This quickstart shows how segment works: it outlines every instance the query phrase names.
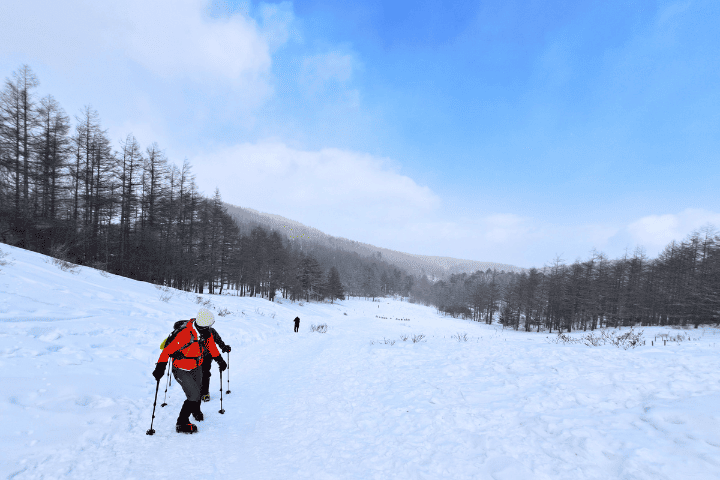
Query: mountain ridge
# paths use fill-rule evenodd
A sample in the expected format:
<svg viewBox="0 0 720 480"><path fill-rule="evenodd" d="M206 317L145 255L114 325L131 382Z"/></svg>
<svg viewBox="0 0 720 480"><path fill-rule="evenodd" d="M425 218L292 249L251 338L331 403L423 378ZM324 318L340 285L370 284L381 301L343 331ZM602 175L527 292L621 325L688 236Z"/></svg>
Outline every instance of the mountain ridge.
<svg viewBox="0 0 720 480"><path fill-rule="evenodd" d="M444 279L453 274L471 274L479 270L483 271L492 270L521 273L527 269L513 265L494 262L460 259L451 257L411 254L327 234L317 229L279 215L262 212L251 208L241 207L224 202L227 211L240 226L244 226L249 229L255 226L260 226L277 231L293 242L302 242L315 243L368 256L375 256L405 269L415 275L426 275L432 279Z"/></svg>

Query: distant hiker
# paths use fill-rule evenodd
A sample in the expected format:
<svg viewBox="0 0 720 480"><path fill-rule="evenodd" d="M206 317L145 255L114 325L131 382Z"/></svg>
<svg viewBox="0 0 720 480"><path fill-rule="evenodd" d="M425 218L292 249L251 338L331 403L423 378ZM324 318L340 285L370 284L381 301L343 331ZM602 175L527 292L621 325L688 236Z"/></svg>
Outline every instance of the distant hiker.
<svg viewBox="0 0 720 480"><path fill-rule="evenodd" d="M224 371L228 366L220 355L209 328L214 322L214 315L206 309L201 308L196 318L188 320L184 327L178 333L174 332L163 344L163 349L153 374L158 383L163 376L169 358L173 358L172 372L178 382L181 386L187 398L183 404L176 422L176 433L193 433L197 431L197 427L188 420L191 413L196 421L203 421L204 417L200 409L200 402L203 371L202 366L207 350L210 356L218 362L220 370Z"/></svg>
<svg viewBox="0 0 720 480"><path fill-rule="evenodd" d="M205 402L210 401L209 386L211 374L212 358L209 353L209 348L203 358L202 367L203 376L202 377L201 400ZM202 338L207 342L209 341L208 335L203 335L209 333L210 338L211 336L215 343L223 353L231 352L231 347L225 344L222 339L214 328L208 327L206 333L203 328L197 328Z"/></svg>
<svg viewBox="0 0 720 480"><path fill-rule="evenodd" d="M299 327L300 321L299 317L295 317L294 322L295 326L294 327L294 332L298 332L299 331Z"/></svg>

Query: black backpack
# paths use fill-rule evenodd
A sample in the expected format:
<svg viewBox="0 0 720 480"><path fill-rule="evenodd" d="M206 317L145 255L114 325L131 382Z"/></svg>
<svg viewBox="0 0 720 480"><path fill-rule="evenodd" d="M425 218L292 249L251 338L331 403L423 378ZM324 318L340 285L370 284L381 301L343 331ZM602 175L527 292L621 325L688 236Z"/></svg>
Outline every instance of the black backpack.
<svg viewBox="0 0 720 480"><path fill-rule="evenodd" d="M178 334L185 328L189 320L181 320L174 323L173 330L169 336L161 343L160 348L162 350L175 339ZM202 357L209 353L204 343L205 342L200 342L200 338L195 338L172 354L169 356L174 359L177 360L185 358L182 351L193 343L198 342L202 352Z"/></svg>
<svg viewBox="0 0 720 480"><path fill-rule="evenodd" d="M179 320L174 323L172 332L160 345L160 349L162 350L175 339L178 334L184 329L187 324L188 320Z"/></svg>

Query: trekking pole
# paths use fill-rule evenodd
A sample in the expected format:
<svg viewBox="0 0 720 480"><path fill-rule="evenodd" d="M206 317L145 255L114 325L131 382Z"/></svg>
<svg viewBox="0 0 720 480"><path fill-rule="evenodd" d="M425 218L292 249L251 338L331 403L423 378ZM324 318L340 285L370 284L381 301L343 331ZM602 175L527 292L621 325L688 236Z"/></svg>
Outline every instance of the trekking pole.
<svg viewBox="0 0 720 480"><path fill-rule="evenodd" d="M222 370L220 370L220 385L221 403L221 408L219 411L220 414L224 414L225 412L222 405L222 396L223 392L222 385Z"/></svg>
<svg viewBox="0 0 720 480"><path fill-rule="evenodd" d="M155 411L159 386L160 380L158 379L156 384L156 388L154 404L153 405L153 412L151 421L151 425L150 429L146 431L147 436L148 435L152 435L156 432L153 428L152 429L155 416Z"/></svg>
<svg viewBox="0 0 720 480"><path fill-rule="evenodd" d="M227 363L228 367L227 382L227 391L224 393L229 394L231 393L230 387L229 389L229 363L230 365L229 357L229 353L231 352L227 352ZM222 389L222 381L221 383L221 391Z"/></svg>
<svg viewBox="0 0 720 480"><path fill-rule="evenodd" d="M166 401L168 388L169 383L171 375L170 376L170 372L172 367L172 359L171 361L168 370L168 379L166 383L165 396L164 401L161 405L161 407L163 407L167 405Z"/></svg>

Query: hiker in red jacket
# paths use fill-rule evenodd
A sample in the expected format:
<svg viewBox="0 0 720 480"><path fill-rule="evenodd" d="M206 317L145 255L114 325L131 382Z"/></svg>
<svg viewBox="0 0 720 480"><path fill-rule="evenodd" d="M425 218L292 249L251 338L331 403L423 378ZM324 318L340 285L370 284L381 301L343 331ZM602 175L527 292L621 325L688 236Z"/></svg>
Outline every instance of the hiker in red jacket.
<svg viewBox="0 0 720 480"><path fill-rule="evenodd" d="M153 374L157 381L162 378L169 358L173 358L172 372L178 382L181 386L187 398L180 411L176 424L176 432L181 433L193 433L197 431L197 427L188 420L191 413L196 421L203 421L204 417L200 409L203 355L207 352L217 362L221 371L227 369L227 364L221 357L210 331L210 327L214 322L214 316L209 310L202 308L198 313L197 318L188 320L186 325L169 344L164 347Z"/></svg>

